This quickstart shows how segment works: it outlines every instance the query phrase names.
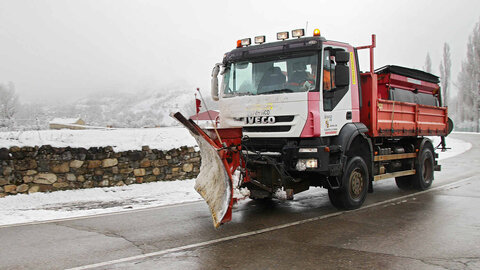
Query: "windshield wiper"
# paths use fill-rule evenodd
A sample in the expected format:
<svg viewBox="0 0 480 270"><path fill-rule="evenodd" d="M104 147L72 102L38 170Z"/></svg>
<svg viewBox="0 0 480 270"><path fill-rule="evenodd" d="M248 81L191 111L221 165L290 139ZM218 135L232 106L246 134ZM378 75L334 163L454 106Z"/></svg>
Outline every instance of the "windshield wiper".
<svg viewBox="0 0 480 270"><path fill-rule="evenodd" d="M296 91L289 89L284 88L286 89L278 89L265 92L259 93L259 95L266 94L281 93L291 93Z"/></svg>

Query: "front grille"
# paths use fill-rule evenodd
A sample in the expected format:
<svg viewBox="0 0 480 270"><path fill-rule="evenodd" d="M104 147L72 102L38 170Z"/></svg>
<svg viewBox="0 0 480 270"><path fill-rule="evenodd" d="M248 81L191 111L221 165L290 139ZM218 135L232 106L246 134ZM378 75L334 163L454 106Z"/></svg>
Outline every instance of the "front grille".
<svg viewBox="0 0 480 270"><path fill-rule="evenodd" d="M294 116L293 115L291 116L276 116L275 119L276 123L281 122L292 122L294 120Z"/></svg>
<svg viewBox="0 0 480 270"><path fill-rule="evenodd" d="M242 141L242 146L244 150L252 151L271 152L281 152L283 147L288 143L288 139L272 138L247 138Z"/></svg>
<svg viewBox="0 0 480 270"><path fill-rule="evenodd" d="M256 126L252 127L243 127L243 131L246 132L286 132L290 131L291 127L292 126Z"/></svg>

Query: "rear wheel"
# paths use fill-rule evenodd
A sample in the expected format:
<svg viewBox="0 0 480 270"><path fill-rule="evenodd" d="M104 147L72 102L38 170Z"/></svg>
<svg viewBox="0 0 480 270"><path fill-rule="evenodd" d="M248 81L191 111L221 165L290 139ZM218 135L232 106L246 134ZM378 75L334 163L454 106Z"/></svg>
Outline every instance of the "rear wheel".
<svg viewBox="0 0 480 270"><path fill-rule="evenodd" d="M337 190L329 190L329 198L332 205L339 209L348 210L359 208L364 203L368 189L368 170L365 162L362 158L357 156L350 159L347 164L345 171L341 178L342 182L342 187Z"/></svg>
<svg viewBox="0 0 480 270"><path fill-rule="evenodd" d="M398 188L405 190L417 189L418 190L426 190L432 185L434 168L434 161L433 150L427 146L422 149L422 151L419 155L415 161L415 168L416 172L414 175L410 175L401 177L396 177L395 180Z"/></svg>
<svg viewBox="0 0 480 270"><path fill-rule="evenodd" d="M421 190L425 190L429 188L432 184L433 180L434 164L434 158L432 149L428 147L424 147L417 160L415 165L416 169L416 173L413 177L412 184L415 189Z"/></svg>

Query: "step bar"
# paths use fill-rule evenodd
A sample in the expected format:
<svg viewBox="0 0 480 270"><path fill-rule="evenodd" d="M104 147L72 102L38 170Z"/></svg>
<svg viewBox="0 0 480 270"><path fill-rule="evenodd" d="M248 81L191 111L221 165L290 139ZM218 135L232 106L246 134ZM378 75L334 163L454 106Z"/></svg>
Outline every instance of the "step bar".
<svg viewBox="0 0 480 270"><path fill-rule="evenodd" d="M416 173L416 170L414 169L410 170L400 171L396 172L383 174L377 175L374 176L374 181L376 181L384 179L398 177L400 176L413 175Z"/></svg>
<svg viewBox="0 0 480 270"><path fill-rule="evenodd" d="M374 161L384 161L401 159L414 158L418 157L417 156L417 153L405 153L401 154L397 154L383 155L378 155L374 157Z"/></svg>

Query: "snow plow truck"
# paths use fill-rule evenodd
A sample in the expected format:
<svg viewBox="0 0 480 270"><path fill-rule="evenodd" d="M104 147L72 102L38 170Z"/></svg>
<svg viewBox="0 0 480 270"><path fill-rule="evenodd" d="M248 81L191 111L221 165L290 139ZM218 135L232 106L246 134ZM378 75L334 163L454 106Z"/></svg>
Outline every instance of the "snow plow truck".
<svg viewBox="0 0 480 270"><path fill-rule="evenodd" d="M427 189L433 184L434 172L440 170L435 151L440 145L445 150L445 137L452 131L453 125L442 102L439 78L435 75L414 69L390 65L374 70L375 34L370 45L357 47L342 42L326 40L316 28L312 36L306 37L303 28L288 32L277 33L277 41L268 43L263 35L255 37L253 45L251 38L238 40L236 48L224 55L223 61L213 68L211 83L211 97L217 101L220 113L214 128L201 128L180 113L171 114L190 131L199 144L202 164L194 187L209 205L215 228L231 220L234 201L234 189L248 188L250 199L272 198L279 190L289 199L312 186L326 188L331 204L338 209L349 210L361 207L368 193L373 191L375 181L393 177L399 189ZM369 72L360 72L357 50L369 49L370 67ZM441 136L441 144L435 148L429 136Z"/></svg>

